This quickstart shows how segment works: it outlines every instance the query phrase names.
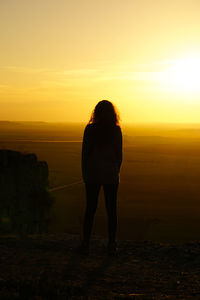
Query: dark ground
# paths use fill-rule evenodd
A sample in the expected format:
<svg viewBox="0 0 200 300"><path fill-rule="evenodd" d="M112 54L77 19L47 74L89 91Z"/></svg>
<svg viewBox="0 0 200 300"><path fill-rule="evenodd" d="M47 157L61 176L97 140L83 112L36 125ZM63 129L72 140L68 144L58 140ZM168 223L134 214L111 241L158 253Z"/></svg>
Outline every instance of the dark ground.
<svg viewBox="0 0 200 300"><path fill-rule="evenodd" d="M79 237L74 235L64 234L55 235L49 234L49 236L41 236L37 235L31 236L25 241L13 236L2 236L0 239L0 299L73 299L87 300L106 299L200 299L200 241L196 241L183 244L157 243L149 241L138 242L130 241L118 241L119 256L116 258L109 258L106 254L106 240L94 238L91 245L91 254L87 257L79 256L74 250L79 244Z"/></svg>

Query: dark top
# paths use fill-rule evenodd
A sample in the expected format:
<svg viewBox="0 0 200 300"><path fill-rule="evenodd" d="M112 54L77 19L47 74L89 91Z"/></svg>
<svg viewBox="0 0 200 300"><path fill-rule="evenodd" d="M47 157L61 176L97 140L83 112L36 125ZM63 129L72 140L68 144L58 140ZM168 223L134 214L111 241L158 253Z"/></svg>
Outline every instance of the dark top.
<svg viewBox="0 0 200 300"><path fill-rule="evenodd" d="M85 127L82 146L82 174L84 182L89 183L99 183L103 184L118 183L119 181L119 177L120 169L122 161L122 138L121 127L114 125L111 127L104 127L97 123L95 124L90 124Z"/></svg>

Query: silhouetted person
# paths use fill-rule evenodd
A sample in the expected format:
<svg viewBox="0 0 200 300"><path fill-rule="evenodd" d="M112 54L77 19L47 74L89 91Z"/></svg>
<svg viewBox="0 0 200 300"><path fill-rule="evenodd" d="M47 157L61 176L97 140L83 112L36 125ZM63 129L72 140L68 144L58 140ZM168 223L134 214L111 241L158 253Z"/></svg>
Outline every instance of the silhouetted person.
<svg viewBox="0 0 200 300"><path fill-rule="evenodd" d="M95 213L97 207L99 192L102 185L103 187L108 220L108 254L113 255L116 253L116 240L117 218L117 193L119 181L119 176L122 159L122 136L121 129L119 125L119 117L112 103L106 100L101 100L96 106L93 112L90 120L84 131L82 147L82 174L86 190L86 201L87 199L83 228L83 240L80 248L83 253L87 254L89 251L89 245L93 223Z"/></svg>

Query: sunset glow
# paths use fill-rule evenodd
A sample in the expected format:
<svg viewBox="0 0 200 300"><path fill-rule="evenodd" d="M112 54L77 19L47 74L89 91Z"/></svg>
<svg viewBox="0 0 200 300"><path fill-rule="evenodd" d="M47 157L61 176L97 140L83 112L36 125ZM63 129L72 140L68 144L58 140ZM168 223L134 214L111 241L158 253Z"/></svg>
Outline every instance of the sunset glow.
<svg viewBox="0 0 200 300"><path fill-rule="evenodd" d="M0 4L0 21L1 43L0 70L0 120L20 120L66 122L86 122L94 106L99 100L106 99L113 101L120 111L122 122L180 122L184 123L199 122L200 98L200 1L192 0L177 0L171 1L149 0L142 1L130 0L103 1L94 0L78 1L54 0L35 1L19 0L8 1L2 0Z"/></svg>
<svg viewBox="0 0 200 300"><path fill-rule="evenodd" d="M163 72L163 74L162 79L167 88L173 92L179 92L181 93L190 92L192 96L192 94L196 94L200 92L200 58L196 57L197 58L193 57L189 58L183 59L173 61L170 68L165 72Z"/></svg>

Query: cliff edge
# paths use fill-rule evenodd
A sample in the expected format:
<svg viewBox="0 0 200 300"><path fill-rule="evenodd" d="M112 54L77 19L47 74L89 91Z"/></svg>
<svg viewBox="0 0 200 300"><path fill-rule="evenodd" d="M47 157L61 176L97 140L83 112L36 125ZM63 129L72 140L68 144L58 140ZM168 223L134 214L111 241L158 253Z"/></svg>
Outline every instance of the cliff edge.
<svg viewBox="0 0 200 300"><path fill-rule="evenodd" d="M35 232L48 231L48 227L50 219L50 208L52 203L52 199L49 195L48 190L49 183L48 182L48 164L44 161L38 161L37 156L32 153L22 153L17 151L2 149L0 151L0 232L18 232L21 236Z"/></svg>

